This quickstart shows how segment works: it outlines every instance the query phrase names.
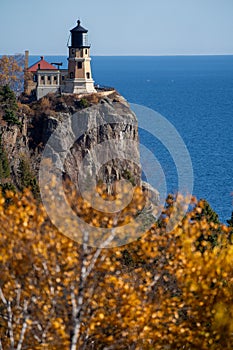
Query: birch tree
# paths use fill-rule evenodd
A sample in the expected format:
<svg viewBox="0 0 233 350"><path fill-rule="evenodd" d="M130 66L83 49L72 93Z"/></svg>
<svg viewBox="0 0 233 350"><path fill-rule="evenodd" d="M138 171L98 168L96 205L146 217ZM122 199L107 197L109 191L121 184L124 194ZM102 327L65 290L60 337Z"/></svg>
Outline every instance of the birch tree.
<svg viewBox="0 0 233 350"><path fill-rule="evenodd" d="M20 350L29 348L54 350L59 349L81 350L88 349L100 350L151 349L200 349L207 350L232 349L233 343L233 272L232 268L233 252L232 243L229 238L230 229L221 224L211 222L203 215L196 220L197 215L205 212L204 202L193 202L193 208L171 233L165 229L172 211L176 209L172 205L164 209L163 218L139 239L126 246L108 249L106 248L114 237L114 230L105 241L102 248L92 248L87 245L88 232L83 232L83 243L80 244L61 234L51 225L43 207L34 200L28 190L21 194L8 193L7 201L0 195L0 349ZM214 247L209 239L213 231L220 232ZM94 217L96 223L103 221L103 214Z"/></svg>
<svg viewBox="0 0 233 350"><path fill-rule="evenodd" d="M22 91L23 81L23 74L24 56L20 54L16 54L18 55L12 56L3 55L0 59L0 86L4 86L8 85L14 92L18 94Z"/></svg>

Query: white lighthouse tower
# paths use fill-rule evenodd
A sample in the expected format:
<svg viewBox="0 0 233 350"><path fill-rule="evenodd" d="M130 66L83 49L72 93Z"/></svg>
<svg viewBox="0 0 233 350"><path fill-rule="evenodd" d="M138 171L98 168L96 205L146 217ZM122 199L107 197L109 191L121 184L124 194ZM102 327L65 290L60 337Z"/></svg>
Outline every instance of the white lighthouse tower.
<svg viewBox="0 0 233 350"><path fill-rule="evenodd" d="M88 42L87 30L80 25L80 20L78 20L76 27L71 30L71 46L69 46L68 71L68 76L65 83L65 92L70 93L91 93L96 92L94 86L94 82L92 78L91 67L90 49L90 45Z"/></svg>

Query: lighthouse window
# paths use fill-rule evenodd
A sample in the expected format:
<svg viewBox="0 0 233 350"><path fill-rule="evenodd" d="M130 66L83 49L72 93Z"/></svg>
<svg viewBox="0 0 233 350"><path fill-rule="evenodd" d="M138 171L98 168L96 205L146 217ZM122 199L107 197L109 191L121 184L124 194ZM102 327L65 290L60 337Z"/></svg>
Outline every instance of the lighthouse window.
<svg viewBox="0 0 233 350"><path fill-rule="evenodd" d="M87 55L88 54L88 50L86 48L85 50L85 54Z"/></svg>
<svg viewBox="0 0 233 350"><path fill-rule="evenodd" d="M87 34L83 34L83 45L86 46L88 45L88 35Z"/></svg>
<svg viewBox="0 0 233 350"><path fill-rule="evenodd" d="M78 62L78 69L82 69L82 62Z"/></svg>
<svg viewBox="0 0 233 350"><path fill-rule="evenodd" d="M90 79L90 73L88 72L86 73L87 79Z"/></svg>

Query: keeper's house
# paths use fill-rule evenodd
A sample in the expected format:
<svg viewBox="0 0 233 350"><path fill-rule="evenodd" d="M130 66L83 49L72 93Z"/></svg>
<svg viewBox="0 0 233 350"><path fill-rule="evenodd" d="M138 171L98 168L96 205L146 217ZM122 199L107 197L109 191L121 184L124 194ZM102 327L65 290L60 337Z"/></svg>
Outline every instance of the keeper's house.
<svg viewBox="0 0 233 350"><path fill-rule="evenodd" d="M90 44L88 43L87 30L81 26L80 21L78 21L76 27L71 30L71 46L69 46L68 69L60 69L61 63L48 63L41 55L41 59L30 67L28 67L28 50L25 54L25 85L24 90L26 94L30 94L35 93L38 100L39 99L48 94L57 92L70 94L75 93L91 93L95 92L94 83L91 71Z"/></svg>

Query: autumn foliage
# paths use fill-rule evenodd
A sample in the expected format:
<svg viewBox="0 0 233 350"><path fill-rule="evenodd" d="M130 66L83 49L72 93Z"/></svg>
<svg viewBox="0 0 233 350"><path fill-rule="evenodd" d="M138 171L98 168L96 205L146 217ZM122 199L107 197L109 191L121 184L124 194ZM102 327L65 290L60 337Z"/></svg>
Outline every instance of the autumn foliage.
<svg viewBox="0 0 233 350"><path fill-rule="evenodd" d="M233 248L229 236L229 229L223 225L213 222L203 214L205 203L193 201L191 210L181 222L170 232L166 229L169 219L176 208L171 197L159 221L139 239L128 245L110 249L90 248L85 243L79 244L58 232L51 224L42 205L38 205L28 190L22 194L14 194L9 191L7 198L0 196L0 349L50 349L123 349L191 349L232 349L233 345ZM95 213L96 221L99 216Z"/></svg>
<svg viewBox="0 0 233 350"><path fill-rule="evenodd" d="M22 68L24 61L24 56L19 54L20 55L10 56L3 55L0 60L0 86L4 86L8 85L13 91L21 91L22 85L22 73L23 69Z"/></svg>

